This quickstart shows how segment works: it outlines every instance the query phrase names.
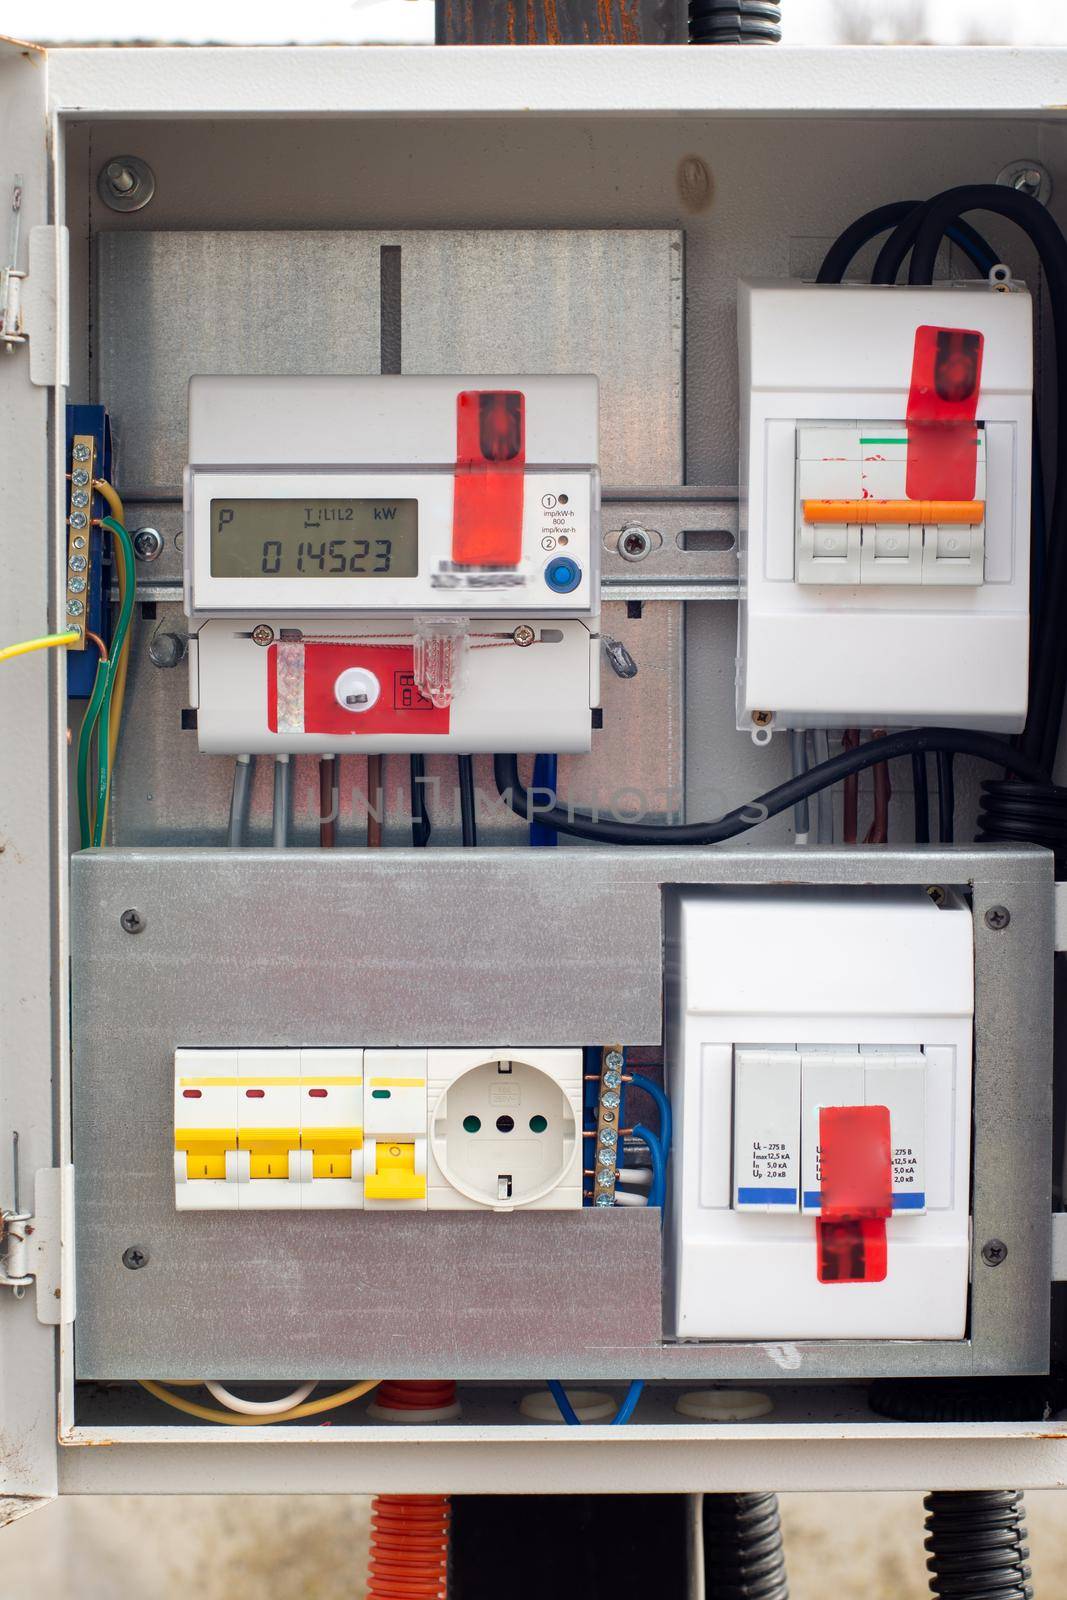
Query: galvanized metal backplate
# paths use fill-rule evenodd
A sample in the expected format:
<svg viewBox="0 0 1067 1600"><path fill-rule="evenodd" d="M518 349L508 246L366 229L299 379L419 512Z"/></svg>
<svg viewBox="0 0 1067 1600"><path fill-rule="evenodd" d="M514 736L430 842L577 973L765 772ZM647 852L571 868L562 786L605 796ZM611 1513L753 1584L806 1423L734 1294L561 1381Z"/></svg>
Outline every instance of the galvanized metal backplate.
<svg viewBox="0 0 1067 1600"><path fill-rule="evenodd" d="M101 851L72 860L74 1097L78 1277L77 1372L82 1378L374 1375L533 1378L551 1369L570 1376L834 1377L1039 1371L1047 1366L1050 1251L1052 858L1035 850L1001 848L734 852L663 850ZM878 1341L757 1346L659 1343L659 1240L650 1213L464 1214L176 1214L171 1159L172 1052L177 1044L427 1044L661 1042L663 905L672 885L789 883L969 885L975 912L976 1003L974 1244L970 1339L960 1342ZM148 1251L148 1267L129 1272L120 1258L130 1244ZM1006 1243L1006 1258L992 1266L981 1254L990 1238ZM992 905L1011 910L1006 927L985 922ZM143 931L124 932L122 912L136 909Z"/></svg>
<svg viewBox="0 0 1067 1600"><path fill-rule="evenodd" d="M335 230L108 232L99 234L96 285L99 344L95 381L116 426L125 490L172 490L180 485L187 456L186 385L196 373L270 374L527 372L595 373L601 383L601 471L608 485L677 484L683 479L683 240L678 230L501 230L386 232ZM383 331L396 312L400 324L392 361L383 367ZM383 279L382 250L400 250L400 270Z"/></svg>

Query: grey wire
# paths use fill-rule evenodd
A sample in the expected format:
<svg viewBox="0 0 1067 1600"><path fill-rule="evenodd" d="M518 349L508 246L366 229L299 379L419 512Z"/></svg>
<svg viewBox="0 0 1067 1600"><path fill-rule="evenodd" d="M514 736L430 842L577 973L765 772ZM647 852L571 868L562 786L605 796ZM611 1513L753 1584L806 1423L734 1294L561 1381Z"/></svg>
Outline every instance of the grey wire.
<svg viewBox="0 0 1067 1600"><path fill-rule="evenodd" d="M818 845L832 845L834 837L832 788L819 790L816 800L817 839ZM826 729L815 729L811 734L815 765L829 760L829 737Z"/></svg>
<svg viewBox="0 0 1067 1600"><path fill-rule="evenodd" d="M246 841L252 789L253 761L250 755L240 755L236 758L228 826L228 844L230 848L242 848Z"/></svg>
<svg viewBox="0 0 1067 1600"><path fill-rule="evenodd" d="M789 744L793 776L798 777L807 771L806 735L802 730L789 730ZM810 811L808 798L805 797L794 805L794 830L797 835L807 835L810 830Z"/></svg>
<svg viewBox="0 0 1067 1600"><path fill-rule="evenodd" d="M275 756L273 795L273 832L272 843L274 848L286 848L289 843L291 803L291 786L292 768L289 754L280 754Z"/></svg>

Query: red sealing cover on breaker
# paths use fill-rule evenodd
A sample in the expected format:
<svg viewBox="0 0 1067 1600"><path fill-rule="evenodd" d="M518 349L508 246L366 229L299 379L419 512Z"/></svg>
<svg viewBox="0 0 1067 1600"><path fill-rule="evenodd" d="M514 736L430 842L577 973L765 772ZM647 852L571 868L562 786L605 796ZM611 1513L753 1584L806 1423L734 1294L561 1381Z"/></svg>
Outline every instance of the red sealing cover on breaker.
<svg viewBox="0 0 1067 1600"><path fill-rule="evenodd" d="M887 1274L886 1220L892 1213L892 1148L889 1110L885 1106L823 1107L820 1111L821 1183L821 1215L817 1222L818 1276L822 1283L882 1282Z"/></svg>
<svg viewBox="0 0 1067 1600"><path fill-rule="evenodd" d="M310 734L333 734L350 737L385 733L408 734L448 734L450 725L450 707L435 708L414 686L414 651L411 645L381 646L309 642L304 645L303 732ZM351 713L337 703L334 687L342 671L356 666L372 672L382 686L378 701L365 712ZM271 645L268 654L267 710L269 731L278 733L278 645Z"/></svg>
<svg viewBox="0 0 1067 1600"><path fill-rule="evenodd" d="M974 499L977 467L977 434L975 421L980 390L984 335L974 330L921 326L916 330L907 418L908 443L905 492L912 499L968 501Z"/></svg>
<svg viewBox="0 0 1067 1600"><path fill-rule="evenodd" d="M521 561L525 463L525 410L523 393L515 391L462 391L457 398L457 448L453 522L452 561L459 566L516 567Z"/></svg>

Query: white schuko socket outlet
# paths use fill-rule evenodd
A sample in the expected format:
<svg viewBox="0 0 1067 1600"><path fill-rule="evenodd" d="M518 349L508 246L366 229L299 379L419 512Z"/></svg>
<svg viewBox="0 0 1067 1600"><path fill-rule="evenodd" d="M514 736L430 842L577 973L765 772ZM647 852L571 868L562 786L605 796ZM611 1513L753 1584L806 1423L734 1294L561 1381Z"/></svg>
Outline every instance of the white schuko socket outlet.
<svg viewBox="0 0 1067 1600"><path fill-rule="evenodd" d="M580 1208L582 1202L581 1115L583 1060L581 1050L508 1049L428 1050L428 1088L430 1103L430 1159L428 1165L429 1209L491 1208L495 1210Z"/></svg>

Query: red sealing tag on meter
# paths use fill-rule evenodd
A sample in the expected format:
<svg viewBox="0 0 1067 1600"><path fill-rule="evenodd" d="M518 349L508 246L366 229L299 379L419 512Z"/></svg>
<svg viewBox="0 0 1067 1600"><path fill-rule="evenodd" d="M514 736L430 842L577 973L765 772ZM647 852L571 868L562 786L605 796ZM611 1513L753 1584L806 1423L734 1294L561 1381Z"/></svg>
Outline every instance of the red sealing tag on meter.
<svg viewBox="0 0 1067 1600"><path fill-rule="evenodd" d="M352 642L309 642L297 644L291 661L286 658L286 645L272 645L268 651L267 718L269 731L357 737L385 734L445 735L450 728L450 707L436 708L415 686L413 646L405 644L377 646ZM342 675L354 668L364 675L357 687L362 691L350 707L337 697Z"/></svg>
<svg viewBox="0 0 1067 1600"><path fill-rule="evenodd" d="M457 398L457 449L454 494L452 561L459 566L499 568L517 567L521 559L525 469L525 410L523 393L516 391L462 391Z"/></svg>
<svg viewBox="0 0 1067 1600"><path fill-rule="evenodd" d="M892 1151L890 1115L886 1106L833 1106L820 1108L821 1217L817 1220L818 1277L822 1283L882 1282L887 1274L886 1220L892 1213Z"/></svg>
<svg viewBox="0 0 1067 1600"><path fill-rule="evenodd" d="M970 501L974 499L977 473L977 429L975 421L980 390L984 337L979 331L921 325L916 331L907 418L906 494L912 500Z"/></svg>

